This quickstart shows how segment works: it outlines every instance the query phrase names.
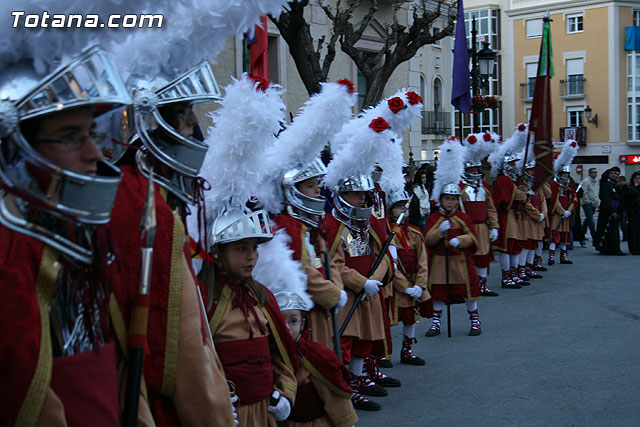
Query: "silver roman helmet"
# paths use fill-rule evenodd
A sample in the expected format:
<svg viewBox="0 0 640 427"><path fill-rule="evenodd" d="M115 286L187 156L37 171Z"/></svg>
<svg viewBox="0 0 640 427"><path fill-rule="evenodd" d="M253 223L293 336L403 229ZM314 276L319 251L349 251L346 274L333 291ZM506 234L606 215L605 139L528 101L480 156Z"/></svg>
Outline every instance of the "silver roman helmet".
<svg viewBox="0 0 640 427"><path fill-rule="evenodd" d="M320 180L326 173L326 167L319 156L308 164L302 167L289 169L285 174L281 183L284 196L288 211L291 216L300 220L314 227L318 227L318 222L317 218L324 214L325 198L321 196L317 197L311 197L304 194L297 188L297 184L310 179Z"/></svg>
<svg viewBox="0 0 640 427"><path fill-rule="evenodd" d="M198 190L197 177L205 157L208 147L205 143L196 139L194 135L184 136L175 128L176 124L169 123L163 115L163 109L184 108L183 112L174 113L193 115L192 105L199 103L221 100L221 93L208 62L204 59L200 64L157 90L149 83L145 84L153 89L140 89L135 91L134 100L136 130L143 146L136 155L136 161L141 172L148 177L150 166L154 167L155 178L159 184L185 203L196 204Z"/></svg>
<svg viewBox="0 0 640 427"><path fill-rule="evenodd" d="M461 195L461 191L459 185L460 184L452 183L448 183L443 186L441 193L441 195L446 195L444 194L451 195L459 196Z"/></svg>
<svg viewBox="0 0 640 427"><path fill-rule="evenodd" d="M269 217L265 210L260 210L251 212L246 208L238 206L233 206L226 209L219 215L215 219L212 226L212 237L211 246L223 244L251 238L257 238L259 243L267 242L273 238Z"/></svg>
<svg viewBox="0 0 640 427"><path fill-rule="evenodd" d="M69 223L95 225L106 224L109 220L121 176L120 170L105 160L98 161L95 173L82 173L63 168L46 158L33 148L31 139L35 138L35 120L80 108L90 108L99 130L100 122L112 114L119 115L132 101L114 66L101 47L91 47L40 80L32 71L33 67L25 63L3 71L0 82L0 128L2 141L0 145L0 176L5 186L0 203L0 222L9 228L41 240L80 262L90 263L93 256L88 232L84 237L70 236ZM120 138L121 135L99 133L93 130L80 138L48 140L41 143L59 143L81 147L90 139L103 150L102 142Z"/></svg>
<svg viewBox="0 0 640 427"><path fill-rule="evenodd" d="M411 198L411 197L407 191L403 190L403 191L394 192L390 192L387 196L387 207L389 210L393 208L394 205L400 202L405 203Z"/></svg>
<svg viewBox="0 0 640 427"><path fill-rule="evenodd" d="M520 155L517 153L509 153L504 156L503 169L504 174L514 181L516 181L519 176L519 172L517 168L508 164L511 162L520 160Z"/></svg>
<svg viewBox="0 0 640 427"><path fill-rule="evenodd" d="M333 194L334 208L337 214L336 218L357 227L359 223L368 228L369 220L373 210L373 206L363 207L357 207L350 204L343 199L341 194L345 192L356 192L360 191L365 192L371 192L374 188L373 180L370 174L360 174L351 176L345 179L341 179L338 184L334 189Z"/></svg>
<svg viewBox="0 0 640 427"><path fill-rule="evenodd" d="M274 296L276 300L281 311L295 310L306 311L310 310L304 300L296 293L290 290L278 290L274 292Z"/></svg>

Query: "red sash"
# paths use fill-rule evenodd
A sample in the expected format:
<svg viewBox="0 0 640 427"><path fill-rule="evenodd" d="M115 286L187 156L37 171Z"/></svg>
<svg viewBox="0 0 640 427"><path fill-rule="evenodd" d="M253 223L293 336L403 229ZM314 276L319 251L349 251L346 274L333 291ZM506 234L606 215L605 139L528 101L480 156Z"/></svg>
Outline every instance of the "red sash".
<svg viewBox="0 0 640 427"><path fill-rule="evenodd" d="M108 427L120 425L117 374L115 358L115 346L112 341L97 351L89 351L71 356L53 358L52 376L50 386L63 403L67 423L70 427L77 426Z"/></svg>
<svg viewBox="0 0 640 427"><path fill-rule="evenodd" d="M569 196L565 196L561 195L558 199L559 204L561 205L563 209L567 210L569 207L571 199L570 200Z"/></svg>
<svg viewBox="0 0 640 427"><path fill-rule="evenodd" d="M216 347L227 378L235 384L238 397L241 405L253 404L264 400L272 393L274 384L273 375L274 368L272 364L268 336L258 338L220 342L216 342Z"/></svg>
<svg viewBox="0 0 640 427"><path fill-rule="evenodd" d="M310 422L326 415L322 401L311 381L305 385L297 387L295 403L287 420L298 422Z"/></svg>
<svg viewBox="0 0 640 427"><path fill-rule="evenodd" d="M534 208L536 208L539 212L541 209L541 200L539 194L535 194L530 197L530 202Z"/></svg>
<svg viewBox="0 0 640 427"><path fill-rule="evenodd" d="M483 224L487 222L487 201L464 201L464 207L467 214L471 217L473 224Z"/></svg>
<svg viewBox="0 0 640 427"><path fill-rule="evenodd" d="M409 250L400 249L398 252L398 256L402 264L407 275L414 275L417 271L417 253L415 249L407 249Z"/></svg>
<svg viewBox="0 0 640 427"><path fill-rule="evenodd" d="M363 256L358 256L354 257L346 256L345 263L346 266L357 271L359 273L367 278L369 278L370 269L375 261L373 255L365 255Z"/></svg>

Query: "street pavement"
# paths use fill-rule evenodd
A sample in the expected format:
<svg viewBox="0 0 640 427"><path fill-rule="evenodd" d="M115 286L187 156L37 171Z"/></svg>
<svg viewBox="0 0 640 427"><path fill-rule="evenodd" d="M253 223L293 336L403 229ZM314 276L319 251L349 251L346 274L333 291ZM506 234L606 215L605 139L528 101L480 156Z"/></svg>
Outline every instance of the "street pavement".
<svg viewBox="0 0 640 427"><path fill-rule="evenodd" d="M470 325L464 304L452 306L452 338L446 338L446 310L443 314L442 335L429 338L423 336L432 323L424 318L417 326L414 353L427 361L426 367L399 364L402 333L401 325L393 327L394 367L382 371L402 381L402 387L388 390L389 396L375 399L384 408L379 412L358 411L361 426L640 426L640 256L605 256L597 254L588 241L588 248L577 247L568 254L575 264L550 266L543 279L532 281L532 286L518 290L500 289L500 264L492 262L489 287L500 293L500 297L486 297L478 303L483 335L475 337L467 336ZM627 252L626 242L620 246Z"/></svg>

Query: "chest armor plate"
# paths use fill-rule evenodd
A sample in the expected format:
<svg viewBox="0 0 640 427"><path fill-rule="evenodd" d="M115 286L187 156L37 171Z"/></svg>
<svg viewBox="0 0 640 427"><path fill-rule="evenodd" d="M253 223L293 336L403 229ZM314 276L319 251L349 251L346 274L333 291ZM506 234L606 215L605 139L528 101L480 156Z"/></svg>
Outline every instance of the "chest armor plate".
<svg viewBox="0 0 640 427"><path fill-rule="evenodd" d="M475 188L469 185L468 185L464 188L464 192L467 196L469 201L485 201L486 199L485 194L485 190L483 186L479 186L478 188Z"/></svg>
<svg viewBox="0 0 640 427"><path fill-rule="evenodd" d="M348 256L353 257L369 255L372 254L368 231L361 233L353 231L345 227L341 236L341 240L344 252Z"/></svg>

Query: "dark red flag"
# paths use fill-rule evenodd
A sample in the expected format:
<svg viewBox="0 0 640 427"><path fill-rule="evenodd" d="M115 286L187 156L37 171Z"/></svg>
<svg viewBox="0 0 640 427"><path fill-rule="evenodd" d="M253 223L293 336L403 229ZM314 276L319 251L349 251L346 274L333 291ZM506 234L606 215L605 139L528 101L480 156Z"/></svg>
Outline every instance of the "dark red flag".
<svg viewBox="0 0 640 427"><path fill-rule="evenodd" d="M250 68L249 72L251 76L259 76L264 78L269 81L268 41L267 22L267 17L263 16L260 21L260 25L255 25L255 38L248 40L247 44L249 45L250 53Z"/></svg>
<svg viewBox="0 0 640 427"><path fill-rule="evenodd" d="M535 83L531 114L529 124L529 133L528 137L534 141L534 153L536 161L534 187L532 191L536 191L546 183L552 180L554 176L553 165L552 122L550 83L551 78L554 74L552 46L550 28L551 19L548 14L543 19L543 32L537 74Z"/></svg>

